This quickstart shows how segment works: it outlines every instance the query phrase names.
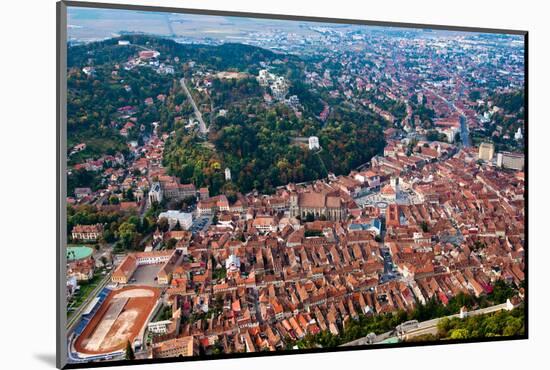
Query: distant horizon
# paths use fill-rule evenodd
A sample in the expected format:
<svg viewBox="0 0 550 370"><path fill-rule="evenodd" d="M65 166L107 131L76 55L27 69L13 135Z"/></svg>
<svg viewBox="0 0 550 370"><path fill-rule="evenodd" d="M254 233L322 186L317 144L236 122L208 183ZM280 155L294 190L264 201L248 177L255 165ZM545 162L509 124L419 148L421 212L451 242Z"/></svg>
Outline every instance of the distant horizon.
<svg viewBox="0 0 550 370"><path fill-rule="evenodd" d="M516 39L521 42L524 36L507 33L500 33L488 34L484 32L434 29L426 27L405 27L393 25L365 25L326 22L321 20L317 21L303 21L235 16L209 15L197 14L118 9L109 9L74 7L68 6L67 18L68 40L83 42L93 42L118 37L123 33L140 33L157 36L169 37L174 39L183 38L205 38L214 39L221 42L229 42L245 32L254 32L282 30L304 35L317 35L312 27L327 28L334 32L350 32L365 33L381 31L402 36L406 33L413 34L419 38L435 38L488 36L494 38L501 38L506 37L506 41Z"/></svg>

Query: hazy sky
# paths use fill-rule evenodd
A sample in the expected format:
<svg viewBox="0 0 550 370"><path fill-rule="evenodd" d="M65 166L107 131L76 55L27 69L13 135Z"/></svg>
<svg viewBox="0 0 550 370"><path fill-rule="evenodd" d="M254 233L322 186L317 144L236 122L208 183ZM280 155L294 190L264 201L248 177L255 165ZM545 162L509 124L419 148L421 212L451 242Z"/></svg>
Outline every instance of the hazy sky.
<svg viewBox="0 0 550 370"><path fill-rule="evenodd" d="M138 32L169 36L196 38L212 37L222 40L227 39L235 40L251 32L276 31L282 31L299 35L305 35L315 33L309 27L324 27L342 31L359 30L369 31L400 32L406 31L412 34L434 37L444 37L450 35L455 35L459 32L432 30L428 35L419 29L357 25L335 24L319 22L306 22L283 20L276 20L240 17L214 16L205 15L141 11L129 10L68 7L68 33L69 39L77 39L83 41L91 41L118 36L120 32ZM465 33L460 34L474 35L476 33Z"/></svg>

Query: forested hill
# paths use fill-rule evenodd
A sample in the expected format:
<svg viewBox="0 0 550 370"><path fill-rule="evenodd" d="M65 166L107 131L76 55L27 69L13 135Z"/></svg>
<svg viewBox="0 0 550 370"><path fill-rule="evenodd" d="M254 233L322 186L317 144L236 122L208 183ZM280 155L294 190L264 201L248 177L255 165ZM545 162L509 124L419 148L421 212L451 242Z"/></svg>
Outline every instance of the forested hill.
<svg viewBox="0 0 550 370"><path fill-rule="evenodd" d="M235 43L226 43L218 46L198 44L182 44L166 38L144 35L128 35L121 37L82 45L72 46L68 55L68 67L81 67L85 65L101 65L107 63L118 63L126 61L130 56L135 56L137 50L143 50L139 47L147 47L159 51L161 55L161 59L178 57L183 60L198 60L207 67L220 70L232 68L254 73L259 69L259 62L280 59L299 61L297 57L290 55L281 55L258 47ZM132 44L125 47L118 46L118 40L128 40Z"/></svg>
<svg viewBox="0 0 550 370"><path fill-rule="evenodd" d="M237 190L246 193L254 189L267 193L273 192L277 186L314 180L326 177L328 173L345 174L382 152L385 144L383 130L387 124L379 115L344 97L331 97L330 88L309 85L304 72L314 63L294 55L276 53L259 47L233 43L218 45L180 44L170 39L140 35L127 35L123 37L68 48L68 144L70 148L84 142L87 149L71 157L73 163L107 154L124 151L125 143L135 140L140 146L149 135L155 121L161 133L170 133L164 152L163 164L171 175L179 177L182 183L192 183L199 187L208 186L211 194ZM288 86L287 98L295 94L299 102L297 107L282 99L270 99L270 86L261 86L255 77L261 68L267 68L275 76L282 77ZM192 104L182 90L179 80L183 76L194 82L191 88L194 101L200 108L209 128L207 137L184 125L194 116ZM147 49L159 51L157 65L145 63L127 68L124 64L138 56L138 52ZM320 150L311 150L299 140L317 135L320 145ZM217 75L223 71L238 71L242 77L221 80ZM159 72L160 62L174 65L173 74ZM232 170L231 182L225 179L224 168ZM130 45L119 45L118 40L129 40ZM323 110L330 112L324 119L319 118ZM87 74L83 67L94 67ZM209 76L208 87L203 76Z"/></svg>

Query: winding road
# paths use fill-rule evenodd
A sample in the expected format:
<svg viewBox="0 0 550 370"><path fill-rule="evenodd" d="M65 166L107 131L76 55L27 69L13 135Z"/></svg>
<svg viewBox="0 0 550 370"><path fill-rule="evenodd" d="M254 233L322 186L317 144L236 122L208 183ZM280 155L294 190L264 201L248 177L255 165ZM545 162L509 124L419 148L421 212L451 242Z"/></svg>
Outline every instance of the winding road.
<svg viewBox="0 0 550 370"><path fill-rule="evenodd" d="M199 121L199 129L201 134L205 135L208 133L208 129L203 119L202 115L197 106L185 82L185 78L181 78L180 81L181 86L183 89L187 97L191 103L198 121Z"/></svg>

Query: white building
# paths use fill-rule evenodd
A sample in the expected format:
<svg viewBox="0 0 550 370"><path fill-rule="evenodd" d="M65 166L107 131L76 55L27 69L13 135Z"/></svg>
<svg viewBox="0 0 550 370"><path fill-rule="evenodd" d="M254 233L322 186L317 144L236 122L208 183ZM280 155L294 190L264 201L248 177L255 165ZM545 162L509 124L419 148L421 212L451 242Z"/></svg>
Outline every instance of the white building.
<svg viewBox="0 0 550 370"><path fill-rule="evenodd" d="M175 70L174 72L174 67L170 65L168 65L164 67L164 70L166 74L174 74Z"/></svg>
<svg viewBox="0 0 550 370"><path fill-rule="evenodd" d="M153 183L150 191L149 192L148 196L151 203L155 203L153 202L159 203L161 202L163 198L163 194L161 186L159 182L154 182L156 183Z"/></svg>
<svg viewBox="0 0 550 370"><path fill-rule="evenodd" d="M118 45L123 46L125 46L130 45L130 41L126 40L119 40L118 43Z"/></svg>
<svg viewBox="0 0 550 370"><path fill-rule="evenodd" d="M353 177L357 180L362 184L367 184L369 188L372 188L380 186L380 176L370 170L358 173Z"/></svg>
<svg viewBox="0 0 550 370"><path fill-rule="evenodd" d="M271 216L257 216L253 221L252 226L261 232L276 232L277 230L277 223L273 217Z"/></svg>
<svg viewBox="0 0 550 370"><path fill-rule="evenodd" d="M275 81L270 87L274 98L280 101L284 100L288 92L288 85L284 77L280 76L278 76Z"/></svg>
<svg viewBox="0 0 550 370"><path fill-rule="evenodd" d="M257 79L258 81L261 86L266 86L272 81L275 79L275 75L271 73L270 73L265 69L261 70L260 69Z"/></svg>
<svg viewBox="0 0 550 370"><path fill-rule="evenodd" d="M166 334L167 332L168 326L171 324L171 320L162 320L164 321L151 322L148 324L148 328L149 332L156 334Z"/></svg>
<svg viewBox="0 0 550 370"><path fill-rule="evenodd" d="M522 131L520 126L514 136L515 140L517 140L518 141L523 139L523 136Z"/></svg>
<svg viewBox="0 0 550 370"><path fill-rule="evenodd" d="M83 67L82 70L87 76L93 75L95 72L95 68L94 68L90 66L85 66L87 67Z"/></svg>
<svg viewBox="0 0 550 370"><path fill-rule="evenodd" d="M228 271L232 271L234 272L239 270L240 268L240 259L239 257L232 254L226 260L225 264Z"/></svg>
<svg viewBox="0 0 550 370"><path fill-rule="evenodd" d="M139 266L155 264L160 264L165 263L171 259L174 256L175 250L169 250L167 251L154 252L144 253L136 253L135 256L136 265Z"/></svg>
<svg viewBox="0 0 550 370"><path fill-rule="evenodd" d="M442 129L438 128L437 131L440 133L445 135L447 140L449 143L453 143L456 135L459 131L459 127L449 127Z"/></svg>
<svg viewBox="0 0 550 370"><path fill-rule="evenodd" d="M288 105L293 108L298 108L300 103L299 99L297 95L293 95L291 96L290 96L287 102Z"/></svg>
<svg viewBox="0 0 550 370"><path fill-rule="evenodd" d="M316 150L320 149L319 141L318 137L314 136L310 136L308 142L309 146L309 150Z"/></svg>
<svg viewBox="0 0 550 370"><path fill-rule="evenodd" d="M183 230L187 230L191 227L192 223L192 214L190 213L181 212L174 210L169 210L159 214L159 221L162 217L167 219L171 229L175 227L178 222Z"/></svg>
<svg viewBox="0 0 550 370"><path fill-rule="evenodd" d="M66 287L68 288L66 290L67 294L67 299L69 299L74 295L77 290L78 286L76 276L72 275L74 276L69 276L67 279Z"/></svg>
<svg viewBox="0 0 550 370"><path fill-rule="evenodd" d="M393 188L396 193L399 193L400 189L400 178L398 177L391 177L390 180L390 184L392 188Z"/></svg>
<svg viewBox="0 0 550 370"><path fill-rule="evenodd" d="M227 181L231 181L231 172L229 168L225 168L225 180Z"/></svg>

